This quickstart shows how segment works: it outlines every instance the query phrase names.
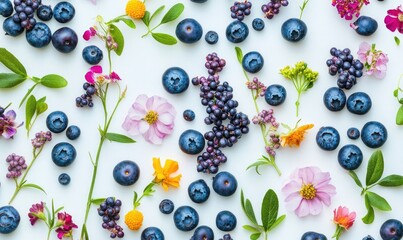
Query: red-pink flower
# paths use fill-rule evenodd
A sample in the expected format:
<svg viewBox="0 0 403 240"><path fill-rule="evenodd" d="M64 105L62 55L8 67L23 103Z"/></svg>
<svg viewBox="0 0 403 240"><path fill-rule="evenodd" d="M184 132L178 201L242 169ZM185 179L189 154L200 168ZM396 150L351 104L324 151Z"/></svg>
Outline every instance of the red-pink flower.
<svg viewBox="0 0 403 240"><path fill-rule="evenodd" d="M105 76L101 73L103 72L102 66L98 65L94 65L96 66L91 67L89 71L86 73L85 78L88 83L95 84L95 82L103 81L105 80Z"/></svg>
<svg viewBox="0 0 403 240"><path fill-rule="evenodd" d="M17 128L21 126L23 123L17 126L17 125L15 122L16 115L15 111L11 110L8 110L4 115L0 117L0 135L7 139L9 139L13 137L17 132Z"/></svg>
<svg viewBox="0 0 403 240"><path fill-rule="evenodd" d="M389 30L393 32L397 29L400 33L403 33L403 9L402 4L395 9L391 9L387 11L387 14L389 14L385 17L384 22Z"/></svg>
<svg viewBox="0 0 403 240"><path fill-rule="evenodd" d="M117 73L113 71L111 72L113 73L109 74L109 80L112 82L116 82L120 80L121 80L121 79Z"/></svg>
<svg viewBox="0 0 403 240"><path fill-rule="evenodd" d="M350 213L348 208L339 206L338 208L334 210L334 215L333 222L337 225L335 233L334 232L333 238L337 238L335 239L338 240L341 234L344 230L348 230L353 224L355 220L356 216L356 214L354 211Z"/></svg>
<svg viewBox="0 0 403 240"><path fill-rule="evenodd" d="M63 213L59 212L57 215L58 219L57 226L59 226L56 230L58 239L62 239L64 237L71 237L72 235L73 228L78 228L78 226L72 222L72 216L65 212Z"/></svg>
<svg viewBox="0 0 403 240"><path fill-rule="evenodd" d="M88 41L89 39L90 41L91 37L95 36L97 32L95 28L94 27L90 27L89 29L84 32L83 36L84 40Z"/></svg>
<svg viewBox="0 0 403 240"><path fill-rule="evenodd" d="M34 225L38 219L46 220L46 217L44 213L44 204L43 202L39 202L41 203L33 204L32 206L29 210L28 216L32 226L33 225Z"/></svg>
<svg viewBox="0 0 403 240"><path fill-rule="evenodd" d="M363 5L367 5L370 3L369 0L332 0L332 5L335 6L341 18L345 18L346 20L350 20L354 17L353 16L357 17L360 15L360 11Z"/></svg>

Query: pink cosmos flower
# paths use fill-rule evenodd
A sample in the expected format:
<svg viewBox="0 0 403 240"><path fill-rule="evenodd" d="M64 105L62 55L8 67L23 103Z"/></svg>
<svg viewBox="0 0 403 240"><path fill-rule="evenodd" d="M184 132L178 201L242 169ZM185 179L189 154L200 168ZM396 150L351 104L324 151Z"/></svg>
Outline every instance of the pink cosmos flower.
<svg viewBox="0 0 403 240"><path fill-rule="evenodd" d="M363 5L367 5L370 3L369 0L332 0L332 5L335 6L341 18L345 18L347 20L352 20L353 16L357 17L360 15L360 11Z"/></svg>
<svg viewBox="0 0 403 240"><path fill-rule="evenodd" d="M59 212L57 215L58 219L57 226L59 226L56 230L58 239L62 239L64 237L71 237L72 235L73 228L78 228L78 226L72 222L72 216L65 212L63 213Z"/></svg>
<svg viewBox="0 0 403 240"><path fill-rule="evenodd" d="M337 225L335 233L334 232L333 238L337 238L335 239L338 240L340 236L344 230L348 230L353 224L355 220L356 216L356 215L355 211L350 213L348 208L339 206L338 208L334 210L334 215L333 222Z"/></svg>
<svg viewBox="0 0 403 240"><path fill-rule="evenodd" d="M4 115L0 117L0 135L4 137L5 139L9 139L13 137L17 132L17 128L21 126L24 123L22 123L17 126L17 125L15 122L16 115L15 111L11 110L8 110Z"/></svg>
<svg viewBox="0 0 403 240"><path fill-rule="evenodd" d="M358 55L358 59L363 63L366 70L367 71L365 71L367 75L372 75L377 78L379 79L383 79L385 77L387 69L387 64L389 60L387 54L385 54L381 51L375 49L375 43L371 46L370 44L366 42L362 42L357 53Z"/></svg>
<svg viewBox="0 0 403 240"><path fill-rule="evenodd" d="M44 212L44 204L43 202L39 202L41 203L33 204L32 206L29 210L28 216L32 226L33 225L34 225L38 219L42 219L42 220L46 219Z"/></svg>
<svg viewBox="0 0 403 240"><path fill-rule="evenodd" d="M91 37L95 36L97 32L95 28L94 27L90 27L89 30L86 30L83 35L84 40L88 41L92 38Z"/></svg>
<svg viewBox="0 0 403 240"><path fill-rule="evenodd" d="M158 96L154 96L149 98L143 94L138 96L136 100L130 108L122 127L132 135L142 135L146 141L155 144L161 144L164 138L173 132L174 125L174 121L176 114L175 108L165 99Z"/></svg>
<svg viewBox="0 0 403 240"><path fill-rule="evenodd" d="M294 211L298 217L303 217L309 215L318 215L322 210L322 204L329 206L331 203L331 197L336 194L335 187L329 183L331 179L329 172L322 172L318 167L306 167L297 169L293 172L288 183L283 186L282 191L285 196L286 208L291 211Z"/></svg>
<svg viewBox="0 0 403 240"><path fill-rule="evenodd" d="M387 14L389 14L385 17L384 22L389 30L393 32L397 29L399 32L403 34L403 9L402 4L395 9L391 9L387 11Z"/></svg>

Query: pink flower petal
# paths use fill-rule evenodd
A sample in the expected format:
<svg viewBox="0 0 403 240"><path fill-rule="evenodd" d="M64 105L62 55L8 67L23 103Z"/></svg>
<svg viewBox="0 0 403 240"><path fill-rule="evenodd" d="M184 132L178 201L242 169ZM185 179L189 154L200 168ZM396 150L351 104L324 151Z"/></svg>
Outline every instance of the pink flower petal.
<svg viewBox="0 0 403 240"><path fill-rule="evenodd" d="M3 130L4 130L2 134L2 135L5 139L9 139L13 137L16 134L17 130L15 128L7 126L5 126Z"/></svg>
<svg viewBox="0 0 403 240"><path fill-rule="evenodd" d="M300 205L303 200L303 199L299 193L295 193L291 195L290 194L289 199L288 197L286 201L285 199L285 206L288 211L295 211Z"/></svg>
<svg viewBox="0 0 403 240"><path fill-rule="evenodd" d="M282 189L283 194L287 196L290 194L294 193L295 192L299 192L302 186L301 184L295 181L290 181L292 182L287 183Z"/></svg>
<svg viewBox="0 0 403 240"><path fill-rule="evenodd" d="M164 138L160 138L155 131L156 130L152 127L151 126L147 132L143 134L144 139L149 142L153 144L161 144L163 139Z"/></svg>
<svg viewBox="0 0 403 240"><path fill-rule="evenodd" d="M150 126L147 122L143 121L139 121L138 124L138 130L140 134L143 134L147 132L148 130L149 132Z"/></svg>
<svg viewBox="0 0 403 240"><path fill-rule="evenodd" d="M143 94L142 94L140 95L136 98L136 99L134 104L132 105L136 104L136 103L140 105L145 111L146 112L151 109L147 109L146 104L148 99L147 95Z"/></svg>
<svg viewBox="0 0 403 240"><path fill-rule="evenodd" d="M164 113L164 114L159 115L158 120L162 123L166 125L170 125L174 123L174 116L168 113Z"/></svg>
<svg viewBox="0 0 403 240"><path fill-rule="evenodd" d="M397 9L391 9L387 11L387 14L391 16L388 16L392 18L397 18L398 14L399 14L399 10Z"/></svg>
<svg viewBox="0 0 403 240"><path fill-rule="evenodd" d="M90 71L85 74L85 78L88 83L94 84L95 82L94 73Z"/></svg>
<svg viewBox="0 0 403 240"><path fill-rule="evenodd" d="M313 183L312 182L314 178L314 171L311 167L307 167L305 168L301 168L299 172L299 177L303 180L301 181L305 184Z"/></svg>
<svg viewBox="0 0 403 240"><path fill-rule="evenodd" d="M93 66L90 68L90 72L91 71L95 73L101 74L103 70L102 67L103 66L97 65Z"/></svg>
<svg viewBox="0 0 403 240"><path fill-rule="evenodd" d="M15 120L16 116L16 114L14 110L10 110L8 111L3 115L11 122L13 122Z"/></svg>
<svg viewBox="0 0 403 240"><path fill-rule="evenodd" d="M90 30L86 30L83 35L83 39L87 41L90 40L91 36L91 31Z"/></svg>
<svg viewBox="0 0 403 240"><path fill-rule="evenodd" d="M164 113L173 113L171 114L176 115L176 111L175 109L170 103L166 102L164 103L162 103L155 108L155 112L156 111L161 114Z"/></svg>
<svg viewBox="0 0 403 240"><path fill-rule="evenodd" d="M309 205L307 202L307 200L303 199L300 203L300 205L296 208L294 212L295 212L298 217L304 217L308 215L309 215L310 212Z"/></svg>
<svg viewBox="0 0 403 240"><path fill-rule="evenodd" d="M171 134L173 130L173 125L166 125L161 122L158 120L156 123L156 127L159 132L166 134Z"/></svg>
<svg viewBox="0 0 403 240"><path fill-rule="evenodd" d="M323 205L322 207L322 203L318 198L314 198L312 199L307 201L308 203L309 209L309 213L312 215L317 215L322 211Z"/></svg>
<svg viewBox="0 0 403 240"><path fill-rule="evenodd" d="M329 194L322 192L317 192L316 195L326 206L329 206L331 203L331 196Z"/></svg>
<svg viewBox="0 0 403 240"><path fill-rule="evenodd" d="M399 21L396 19L389 16L386 16L384 20L385 23L387 28L391 31L394 32L399 26Z"/></svg>

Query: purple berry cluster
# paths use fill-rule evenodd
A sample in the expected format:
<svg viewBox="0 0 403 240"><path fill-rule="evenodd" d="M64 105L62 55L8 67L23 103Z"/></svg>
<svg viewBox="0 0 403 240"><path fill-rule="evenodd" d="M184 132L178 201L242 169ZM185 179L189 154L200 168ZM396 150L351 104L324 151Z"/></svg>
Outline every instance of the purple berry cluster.
<svg viewBox="0 0 403 240"><path fill-rule="evenodd" d="M231 15L232 18L241 21L243 21L245 16L246 16L250 15L251 11L252 3L247 0L243 1L245 2L234 2L234 5L230 7Z"/></svg>
<svg viewBox="0 0 403 240"><path fill-rule="evenodd" d="M43 131L42 131L35 134L35 138L31 139L32 146L36 149L41 148L47 141L51 141L52 139L52 135L50 131L45 132Z"/></svg>
<svg viewBox="0 0 403 240"><path fill-rule="evenodd" d="M6 158L6 162L9 163L8 169L8 173L6 175L7 178L17 178L22 175L22 170L25 170L27 167L27 165L24 157L17 155L13 153Z"/></svg>
<svg viewBox="0 0 403 240"><path fill-rule="evenodd" d="M252 121L254 124L263 125L269 125L268 132L270 133L269 136L268 142L265 148L266 151L269 155L274 157L276 154L276 150L280 148L280 142L279 135L277 131L279 124L274 116L274 112L272 108L268 110L262 110L258 115L253 117Z"/></svg>
<svg viewBox="0 0 403 240"><path fill-rule="evenodd" d="M288 6L289 2L286 0L269 0L271 1L266 4L263 4L261 8L261 9L265 15L266 18L271 19L277 14L279 14L280 10L280 9L283 5L284 7Z"/></svg>
<svg viewBox="0 0 403 240"><path fill-rule="evenodd" d="M248 126L250 122L247 115L237 111L238 103L233 97L233 89L227 81L220 84L218 72L222 71L225 64L225 60L218 57L216 53L208 54L206 58L207 62L205 65L209 73L209 77L197 77L192 79L192 84L196 86L200 85L200 95L202 105L206 106L206 111L208 115L203 121L208 125L214 124L212 131L205 132L204 137L207 141L207 150L197 157L198 166L196 171L214 174L218 172L219 165L226 162L227 158L220 148L231 147L240 139L242 135L249 132ZM230 121L227 125L223 125L226 120Z"/></svg>
<svg viewBox="0 0 403 240"><path fill-rule="evenodd" d="M248 81L246 84L248 89L255 90L258 92L260 97L264 97L267 88L263 83L259 81L257 77L254 77L252 81Z"/></svg>
<svg viewBox="0 0 403 240"><path fill-rule="evenodd" d="M83 107L85 106L92 107L94 106L93 101L93 97L96 93L97 91L95 85L87 82L86 82L83 84L83 88L86 92L80 96L76 98L76 106L79 107Z"/></svg>
<svg viewBox="0 0 403 240"><path fill-rule="evenodd" d="M112 197L107 197L104 202L100 204L100 206L97 210L100 217L101 215L103 222L101 227L110 231L110 238L123 238L124 236L123 228L115 222L120 219L120 215L119 214L121 209L122 203L120 200L116 199L116 200Z"/></svg>
<svg viewBox="0 0 403 240"><path fill-rule="evenodd" d="M36 22L34 15L35 12L41 4L41 0L14 0L14 8L16 12L12 17L14 22L19 24L24 28L27 30L30 30L35 26Z"/></svg>
<svg viewBox="0 0 403 240"><path fill-rule="evenodd" d="M230 234L226 234L221 238L218 240L233 240L233 239Z"/></svg>

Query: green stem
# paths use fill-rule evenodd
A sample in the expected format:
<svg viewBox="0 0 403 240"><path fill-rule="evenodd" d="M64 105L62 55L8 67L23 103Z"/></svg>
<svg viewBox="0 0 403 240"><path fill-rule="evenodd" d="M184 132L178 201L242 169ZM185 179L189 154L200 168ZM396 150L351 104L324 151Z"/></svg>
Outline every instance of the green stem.
<svg viewBox="0 0 403 240"><path fill-rule="evenodd" d="M339 240L340 237L344 229L345 228L343 228L340 226L338 224L335 232L333 236L332 237L332 238L336 238L336 240Z"/></svg>
<svg viewBox="0 0 403 240"><path fill-rule="evenodd" d="M265 239L266 240L268 239L268 232L266 232L264 233Z"/></svg>
<svg viewBox="0 0 403 240"><path fill-rule="evenodd" d="M50 238L50 235L52 230L53 229L49 227L47 236L47 240L51 239Z"/></svg>
<svg viewBox="0 0 403 240"><path fill-rule="evenodd" d="M310 0L304 0L303 4L302 5L301 7L300 5L300 11L301 9L299 19L303 18L302 17L303 12L306 6L309 1Z"/></svg>
<svg viewBox="0 0 403 240"><path fill-rule="evenodd" d="M5 110L9 107L10 107L12 103L10 102L5 108L4 106L4 110Z"/></svg>
<svg viewBox="0 0 403 240"><path fill-rule="evenodd" d="M111 49L108 48L107 53L108 51L108 55L109 69L109 75L112 71L112 67L111 54Z"/></svg>
<svg viewBox="0 0 403 240"><path fill-rule="evenodd" d="M162 23L159 24L153 28L151 30L147 25L148 29L147 33L145 33L145 34L141 36L143 38L151 33L152 33L152 31L159 27L161 24Z"/></svg>
<svg viewBox="0 0 403 240"><path fill-rule="evenodd" d="M123 15L119 15L121 16L116 17L109 21L104 24L108 25L114 22L118 21L122 18L128 16L125 14Z"/></svg>

